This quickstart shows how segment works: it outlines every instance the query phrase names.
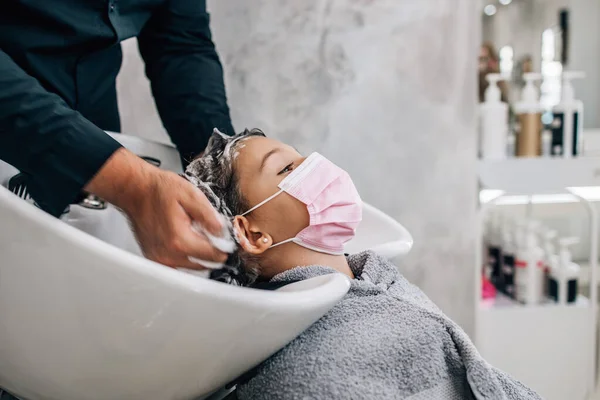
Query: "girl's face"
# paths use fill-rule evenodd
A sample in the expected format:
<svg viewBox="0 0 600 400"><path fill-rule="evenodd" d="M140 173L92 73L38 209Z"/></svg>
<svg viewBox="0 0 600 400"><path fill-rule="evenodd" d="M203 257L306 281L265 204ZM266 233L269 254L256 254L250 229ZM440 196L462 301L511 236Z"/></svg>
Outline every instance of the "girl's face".
<svg viewBox="0 0 600 400"><path fill-rule="evenodd" d="M238 145L234 157L234 167L238 182L238 189L247 204L248 208L253 207L279 191L278 184L306 159L293 148L273 139L262 137L250 137ZM258 255L265 251L270 245L293 237L303 229L309 225L309 216L306 206L298 200L284 192L244 217L236 217L235 222L238 232L242 232L241 238L242 246L247 251ZM251 245L247 249L245 245Z"/></svg>

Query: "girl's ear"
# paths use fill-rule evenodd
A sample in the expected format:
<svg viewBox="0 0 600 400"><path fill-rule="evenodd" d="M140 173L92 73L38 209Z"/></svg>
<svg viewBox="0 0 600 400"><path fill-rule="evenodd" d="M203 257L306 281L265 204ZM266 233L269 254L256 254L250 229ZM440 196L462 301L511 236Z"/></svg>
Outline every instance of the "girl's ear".
<svg viewBox="0 0 600 400"><path fill-rule="evenodd" d="M234 232L242 249L247 253L254 255L259 255L265 252L273 243L271 236L266 233L261 232L254 226L250 222L245 216L234 216L233 223Z"/></svg>

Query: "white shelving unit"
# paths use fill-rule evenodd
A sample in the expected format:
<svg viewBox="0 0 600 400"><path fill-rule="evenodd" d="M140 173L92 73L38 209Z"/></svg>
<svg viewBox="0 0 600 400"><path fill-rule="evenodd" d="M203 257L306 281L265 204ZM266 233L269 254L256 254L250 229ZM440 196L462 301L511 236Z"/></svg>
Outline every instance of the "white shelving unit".
<svg viewBox="0 0 600 400"><path fill-rule="evenodd" d="M483 264L483 223L485 215L495 202L491 201L480 206L477 230L478 244L476 278L476 344L483 357L493 365L505 371L534 389L544 398L550 400L587 400L595 393L596 375L597 285L590 284L590 299L580 296L575 304L561 305L551 302L533 306L526 306L500 294L494 301L481 300L481 268ZM525 195L571 193L585 205L590 216L591 245L590 250L590 282L597 282L598 236L597 211L589 202L569 190L574 187L600 186L600 158L582 158L569 159L547 158L512 159L497 161L480 160L478 173L481 189L492 189L502 191L503 195Z"/></svg>

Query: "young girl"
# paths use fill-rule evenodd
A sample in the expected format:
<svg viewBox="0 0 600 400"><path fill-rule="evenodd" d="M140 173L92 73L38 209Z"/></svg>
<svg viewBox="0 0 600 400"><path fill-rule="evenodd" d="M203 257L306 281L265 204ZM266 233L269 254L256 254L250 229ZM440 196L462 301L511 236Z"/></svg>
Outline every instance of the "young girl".
<svg viewBox="0 0 600 400"><path fill-rule="evenodd" d="M190 163L185 177L201 188L219 212L229 217L239 248L228 260L229 267L212 274L217 279L274 289L286 284L330 273L344 273L351 281L351 288L340 303L288 345L246 376L238 386L237 395L240 400L257 399L539 399L538 395L504 373L493 368L482 359L466 334L448 318L417 288L406 281L393 264L371 252L348 256L343 253L344 243L351 239L361 219L362 204L358 193L347 173L317 153L305 157L289 146L267 137L258 129L230 137L215 132L204 155Z"/></svg>

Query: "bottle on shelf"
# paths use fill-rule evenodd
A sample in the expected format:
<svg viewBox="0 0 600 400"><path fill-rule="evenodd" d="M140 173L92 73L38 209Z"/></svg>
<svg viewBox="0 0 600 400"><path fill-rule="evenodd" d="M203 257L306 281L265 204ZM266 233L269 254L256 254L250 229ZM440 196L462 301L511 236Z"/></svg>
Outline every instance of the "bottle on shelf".
<svg viewBox="0 0 600 400"><path fill-rule="evenodd" d="M526 83L522 91L520 101L515 104L515 111L518 117L519 125L517 140L517 157L538 157L541 153L541 130L542 126L541 119L543 108L539 101L539 91L534 84L535 81L541 79L542 75L538 73L526 73L522 75Z"/></svg>
<svg viewBox="0 0 600 400"><path fill-rule="evenodd" d="M562 74L562 86L560 102L553 107L552 136L552 146L555 154L567 158L576 157L582 153L583 111L583 102L575 98L575 92L571 81L574 79L585 78L585 73L578 71L564 71Z"/></svg>
<svg viewBox="0 0 600 400"><path fill-rule="evenodd" d="M515 288L514 281L516 247L514 241L514 234L512 229L512 221L505 217L505 223L503 228L502 237L502 282L503 286L502 291L510 297L514 297Z"/></svg>
<svg viewBox="0 0 600 400"><path fill-rule="evenodd" d="M501 101L501 92L498 86L498 81L503 79L501 75L497 73L486 74L486 78L489 83L488 87L485 92L485 97L484 101L480 106L481 152L481 158L486 159L497 160L506 158L507 141L508 133L508 104Z"/></svg>
<svg viewBox="0 0 600 400"><path fill-rule="evenodd" d="M515 224L514 232L514 236L515 254L525 247L525 235L526 231L527 221L523 220L518 220Z"/></svg>
<svg viewBox="0 0 600 400"><path fill-rule="evenodd" d="M541 229L541 236L543 243L542 247L544 252L544 285L543 292L545 297L549 297L549 285L550 273L553 268L557 265L558 261L557 259L558 257L555 252L555 247L553 243L557 235L557 231L550 229Z"/></svg>
<svg viewBox="0 0 600 400"><path fill-rule="evenodd" d="M495 227L497 217L495 213L492 213L486 218L484 226L482 248L483 246L482 253L484 258L483 260L481 280L481 291L482 299L492 299L496 297L496 289L491 282L492 268L492 257L489 256L492 252L491 247L491 241Z"/></svg>
<svg viewBox="0 0 600 400"><path fill-rule="evenodd" d="M543 301L544 271L544 251L538 244L536 233L539 223L538 221L528 221L525 236L525 244L518 249L515 264L515 297L518 301L527 305L539 304Z"/></svg>
<svg viewBox="0 0 600 400"><path fill-rule="evenodd" d="M492 228L492 218L490 214L485 218L483 230L482 247L482 266L481 264L482 271L482 275L490 277L491 276L490 255L489 257L490 249L490 239Z"/></svg>
<svg viewBox="0 0 600 400"><path fill-rule="evenodd" d="M506 154L507 158L514 158L516 154L516 138L515 133L512 132L508 134L507 141L507 145Z"/></svg>
<svg viewBox="0 0 600 400"><path fill-rule="evenodd" d="M484 273L482 276L482 298L487 300L496 298L496 293L497 293L496 289L492 283L491 284L490 278L488 274Z"/></svg>
<svg viewBox="0 0 600 400"><path fill-rule="evenodd" d="M502 227L502 216L499 212L495 212L492 217L488 240L488 257L490 269L490 279L493 285L497 288L502 287L502 273L501 269L502 263L502 235L501 231Z"/></svg>
<svg viewBox="0 0 600 400"><path fill-rule="evenodd" d="M578 281L580 273L580 266L572 261L572 257L569 246L579 243L578 238L570 237L572 238L561 238L559 241L560 252L559 250L559 260L550 272L549 291L550 297L555 301L563 305L575 302L577 298L578 286Z"/></svg>
<svg viewBox="0 0 600 400"><path fill-rule="evenodd" d="M541 142L541 153L543 157L552 157L553 155L552 144L552 132L549 130L544 130L542 131Z"/></svg>

